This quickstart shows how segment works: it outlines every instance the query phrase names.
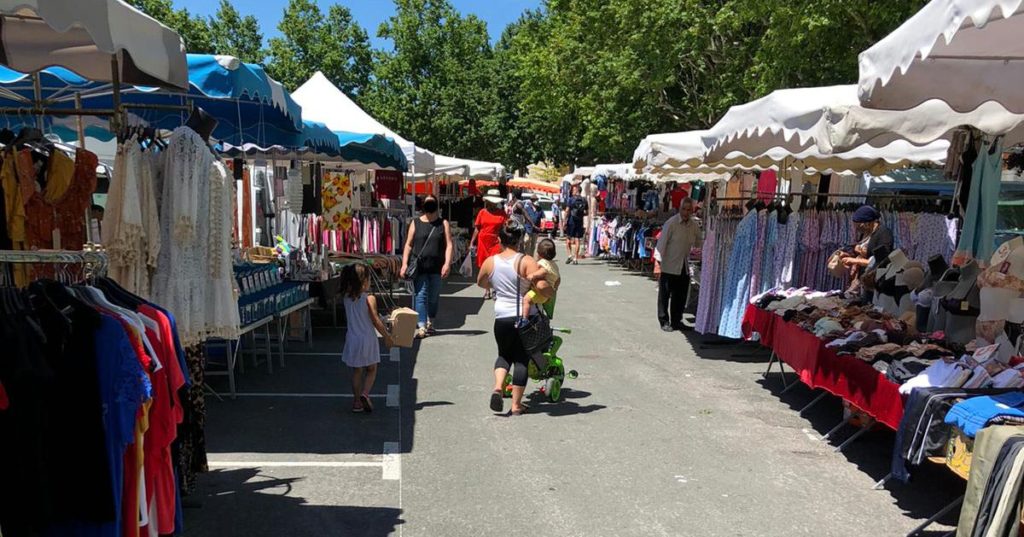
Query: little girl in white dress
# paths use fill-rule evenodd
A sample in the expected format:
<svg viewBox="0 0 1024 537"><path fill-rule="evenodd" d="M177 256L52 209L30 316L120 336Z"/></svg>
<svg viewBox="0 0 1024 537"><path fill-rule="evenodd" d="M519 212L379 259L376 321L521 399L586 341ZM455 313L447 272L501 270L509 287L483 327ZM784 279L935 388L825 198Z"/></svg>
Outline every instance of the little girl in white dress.
<svg viewBox="0 0 1024 537"><path fill-rule="evenodd" d="M347 328L342 358L344 363L352 369L352 385L354 400L352 412L372 412L373 408L370 398L370 391L374 383L380 358L380 344L378 340L378 333L383 337L385 346L390 348L392 344L391 336L378 315L376 297L368 294L370 285L369 268L364 265L350 265L343 270L342 275L343 300L346 314Z"/></svg>

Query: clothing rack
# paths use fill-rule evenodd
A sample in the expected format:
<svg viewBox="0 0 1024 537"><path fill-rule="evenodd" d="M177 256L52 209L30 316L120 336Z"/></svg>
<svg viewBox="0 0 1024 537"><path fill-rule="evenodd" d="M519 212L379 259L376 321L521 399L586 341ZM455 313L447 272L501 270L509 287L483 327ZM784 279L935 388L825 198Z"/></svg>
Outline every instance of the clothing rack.
<svg viewBox="0 0 1024 537"><path fill-rule="evenodd" d="M110 262L107 253L96 246L87 245L85 250L80 251L62 250L36 250L28 251L0 250L0 264L10 263L15 264L56 264L83 265L88 277L105 275Z"/></svg>

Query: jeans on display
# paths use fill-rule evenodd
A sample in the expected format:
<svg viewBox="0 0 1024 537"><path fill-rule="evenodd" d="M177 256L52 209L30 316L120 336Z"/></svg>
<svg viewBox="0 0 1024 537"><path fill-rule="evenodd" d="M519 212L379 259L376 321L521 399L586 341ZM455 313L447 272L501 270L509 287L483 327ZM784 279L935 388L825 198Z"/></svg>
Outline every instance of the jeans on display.
<svg viewBox="0 0 1024 537"><path fill-rule="evenodd" d="M681 324L686 303L690 284L689 274L684 266L683 274L678 275L662 273L659 279L658 300L658 318L662 326L668 325L677 327Z"/></svg>
<svg viewBox="0 0 1024 537"><path fill-rule="evenodd" d="M420 327L426 326L428 319L435 319L438 313L442 278L440 274L421 274L416 276L414 283L415 300L414 300L415 308L418 314L418 323Z"/></svg>

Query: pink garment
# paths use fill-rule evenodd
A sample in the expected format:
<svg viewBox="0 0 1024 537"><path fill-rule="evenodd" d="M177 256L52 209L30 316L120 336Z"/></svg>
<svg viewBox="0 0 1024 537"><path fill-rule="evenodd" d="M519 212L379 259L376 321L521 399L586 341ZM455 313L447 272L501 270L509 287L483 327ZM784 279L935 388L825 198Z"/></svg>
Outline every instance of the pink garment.
<svg viewBox="0 0 1024 537"><path fill-rule="evenodd" d="M776 192L778 184L776 172L772 170L765 170L760 173L757 189L759 199L766 201L770 200Z"/></svg>

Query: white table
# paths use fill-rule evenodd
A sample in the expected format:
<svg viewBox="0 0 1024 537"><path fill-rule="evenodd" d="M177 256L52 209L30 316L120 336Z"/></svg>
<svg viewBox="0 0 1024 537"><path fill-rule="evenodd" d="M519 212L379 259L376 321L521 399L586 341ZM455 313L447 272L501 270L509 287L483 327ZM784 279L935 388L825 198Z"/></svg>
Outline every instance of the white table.
<svg viewBox="0 0 1024 537"><path fill-rule="evenodd" d="M302 341L306 342L311 346L313 342L313 334L311 320L311 307L317 300L313 298L309 298L288 308L276 313L274 317L277 321L277 342L280 368L285 366L285 349L288 338L288 333L291 314L300 311L303 325L303 337Z"/></svg>
<svg viewBox="0 0 1024 537"><path fill-rule="evenodd" d="M269 316L240 328L238 339L226 339L210 340L206 342L207 347L223 344L227 363L226 371L206 371L204 376L228 376L229 392L232 398L236 396L235 366L238 365L244 374L244 360L239 363L238 356L244 339L246 335L250 336L253 346L254 365L258 365L254 358L258 354L266 354L266 360L269 372L273 372L271 347L270 346L271 339L270 326L275 317ZM256 342L255 331L261 328L264 329L265 340L263 349L256 348ZM220 396L213 391L214 395Z"/></svg>

